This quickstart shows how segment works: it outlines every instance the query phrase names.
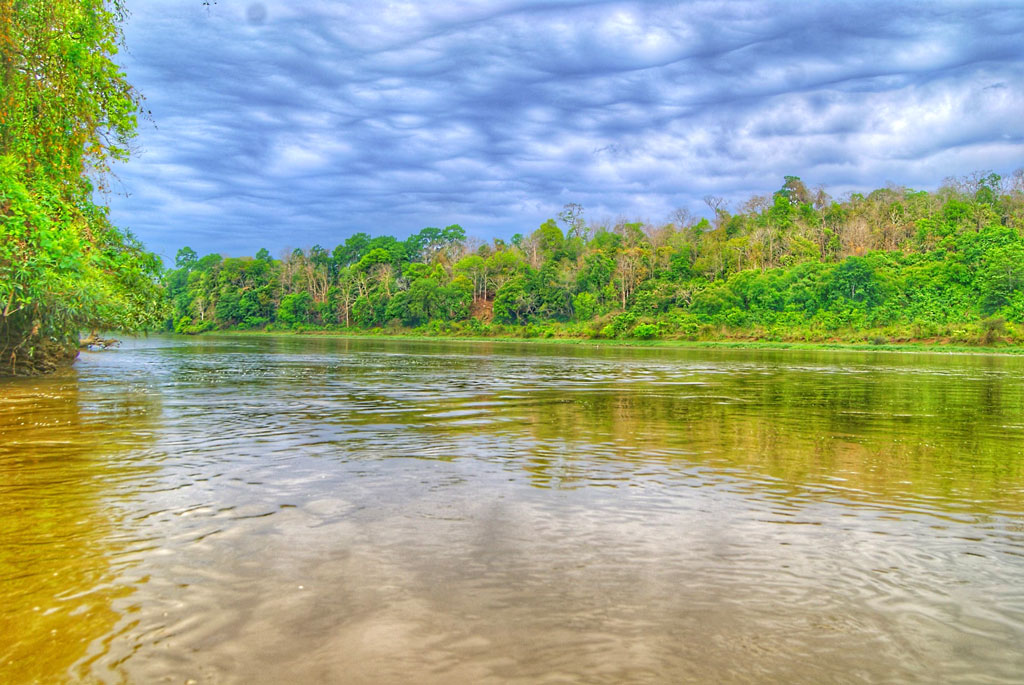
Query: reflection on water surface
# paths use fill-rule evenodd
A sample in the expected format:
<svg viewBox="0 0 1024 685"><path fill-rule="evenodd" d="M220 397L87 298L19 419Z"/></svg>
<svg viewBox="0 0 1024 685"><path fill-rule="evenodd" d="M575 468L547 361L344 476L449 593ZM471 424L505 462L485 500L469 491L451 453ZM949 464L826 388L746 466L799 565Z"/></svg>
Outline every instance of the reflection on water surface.
<svg viewBox="0 0 1024 685"><path fill-rule="evenodd" d="M898 681L1019 682L1024 664L1024 360L1011 357L601 348L530 345L254 338L148 339L86 357L59 377L0 382L0 682L465 682Z"/></svg>

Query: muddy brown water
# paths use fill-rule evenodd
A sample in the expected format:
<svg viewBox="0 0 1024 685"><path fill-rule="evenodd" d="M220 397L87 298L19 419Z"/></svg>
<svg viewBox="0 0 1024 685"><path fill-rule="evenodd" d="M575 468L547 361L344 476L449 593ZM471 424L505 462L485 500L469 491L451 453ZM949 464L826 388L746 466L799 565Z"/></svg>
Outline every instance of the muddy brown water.
<svg viewBox="0 0 1024 685"><path fill-rule="evenodd" d="M836 352L647 349L505 344L265 338L150 338L84 356L72 369L49 378L0 380L0 683L241 683L1024 682L1024 359L1002 356Z"/></svg>

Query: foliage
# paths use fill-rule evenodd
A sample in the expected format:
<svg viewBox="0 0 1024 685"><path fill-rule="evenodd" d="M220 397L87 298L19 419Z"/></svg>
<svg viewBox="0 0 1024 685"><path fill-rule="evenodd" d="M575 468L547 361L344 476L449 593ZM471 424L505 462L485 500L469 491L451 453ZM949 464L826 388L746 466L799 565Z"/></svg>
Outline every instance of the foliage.
<svg viewBox="0 0 1024 685"><path fill-rule="evenodd" d="M107 210L93 203L94 192L104 191L104 178L111 161L127 159L135 126L139 100L114 60L120 36L118 24L124 13L117 0L0 0L0 369L24 373L52 368L53 356L68 355L82 328L136 330L158 325L162 318L159 261L131 236L110 224Z"/></svg>
<svg viewBox="0 0 1024 685"><path fill-rule="evenodd" d="M991 173L951 181L934 193L891 187L837 201L789 176L772 198L753 198L736 214L713 197L714 217L657 225L623 221L613 225L582 224L582 207L569 204L559 217L567 232L553 219L511 241L471 246L461 227L427 228L405 240L356 233L332 250L295 251L276 261L263 252L257 259L198 258L190 249L179 253L179 265L164 278L176 317L168 324L176 328L183 317L221 327L245 327L245 321L390 330L404 326L429 334L548 336L555 335L636 339L730 337L823 341L837 336L880 344L914 337L982 342L1013 341L1024 314L1024 171L1008 182Z"/></svg>
<svg viewBox="0 0 1024 685"><path fill-rule="evenodd" d="M643 340L652 339L658 335L658 328L656 325L649 323L643 323L638 325L634 328L632 333L635 338Z"/></svg>

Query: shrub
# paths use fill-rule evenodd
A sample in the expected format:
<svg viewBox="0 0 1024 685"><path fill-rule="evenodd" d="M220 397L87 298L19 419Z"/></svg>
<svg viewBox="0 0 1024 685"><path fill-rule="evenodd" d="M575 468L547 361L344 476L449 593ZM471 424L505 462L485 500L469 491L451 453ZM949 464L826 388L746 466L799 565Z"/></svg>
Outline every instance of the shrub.
<svg viewBox="0 0 1024 685"><path fill-rule="evenodd" d="M984 332L983 341L987 344L994 343L1000 337L1006 334L1006 318L993 316L982 320L981 327Z"/></svg>
<svg viewBox="0 0 1024 685"><path fill-rule="evenodd" d="M312 298L308 292L288 294L282 299L278 308L276 317L279 322L286 326L297 327L310 322L312 315Z"/></svg>
<svg viewBox="0 0 1024 685"><path fill-rule="evenodd" d="M609 338L619 337L628 331L636 321L636 315L630 312L624 312L614 317L609 325L602 331Z"/></svg>
<svg viewBox="0 0 1024 685"><path fill-rule="evenodd" d="M656 325L648 323L643 323L638 325L633 329L632 334L636 339L646 340L654 338L658 335L658 328Z"/></svg>

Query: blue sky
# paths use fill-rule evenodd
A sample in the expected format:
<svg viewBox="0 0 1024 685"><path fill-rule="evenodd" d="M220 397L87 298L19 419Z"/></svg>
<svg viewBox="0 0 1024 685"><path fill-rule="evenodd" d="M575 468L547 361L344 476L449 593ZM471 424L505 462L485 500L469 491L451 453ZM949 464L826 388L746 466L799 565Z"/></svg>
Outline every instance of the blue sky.
<svg viewBox="0 0 1024 685"><path fill-rule="evenodd" d="M583 205L588 219L663 221L678 207L705 214L704 195L719 195L736 207L753 194L770 194L791 173L836 195L894 183L930 190L947 177L988 169L1007 174L1024 164L1024 14L1020 0L997 2L746 2L491 1L411 2L265 1L131 0L122 63L153 116L141 123L135 156L117 170L111 216L169 262L180 246L235 256L321 244L329 249L357 230L403 237L424 227L458 223L481 240L530 231L571 201Z"/></svg>

